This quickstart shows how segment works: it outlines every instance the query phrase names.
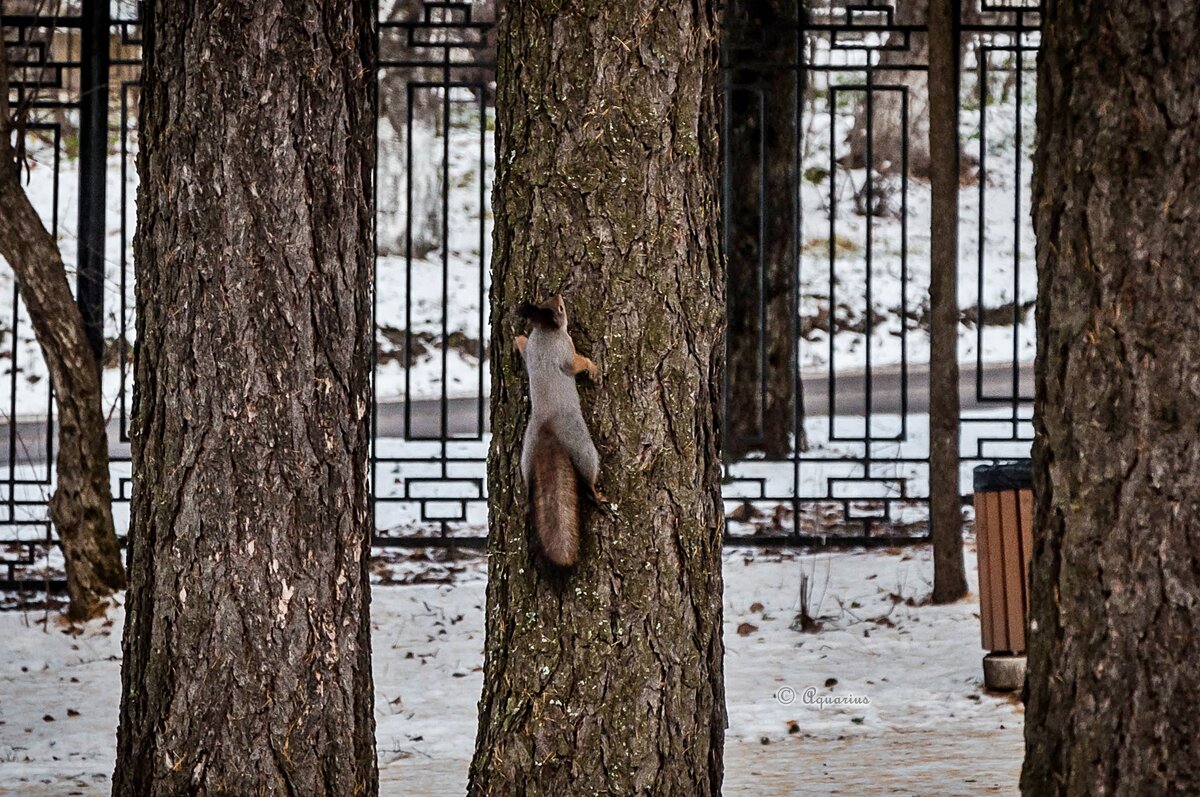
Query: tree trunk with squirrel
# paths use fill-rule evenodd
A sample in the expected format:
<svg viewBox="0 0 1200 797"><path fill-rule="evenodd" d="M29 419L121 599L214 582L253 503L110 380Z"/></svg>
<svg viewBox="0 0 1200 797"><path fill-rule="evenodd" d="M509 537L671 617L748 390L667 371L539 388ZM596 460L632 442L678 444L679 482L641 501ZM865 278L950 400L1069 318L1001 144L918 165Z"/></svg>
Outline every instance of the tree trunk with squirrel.
<svg viewBox="0 0 1200 797"><path fill-rule="evenodd" d="M472 795L654 794L659 796L720 794L724 727L719 426L725 276L719 245L718 184L717 25L715 4L609 3L567 8L532 0L507 2L500 31L492 332L493 439L489 472L490 529L484 686L468 792ZM521 301L543 299L562 290L575 344L602 372L602 385L580 384L583 413L601 457L599 484L614 509L585 508L579 564L569 571L553 570L538 555L519 463L528 410L526 378L513 342L524 331L516 312Z"/></svg>
<svg viewBox="0 0 1200 797"><path fill-rule="evenodd" d="M104 599L125 587L125 576L114 526L106 425L103 415L100 370L87 338L83 318L73 297L57 242L44 225L21 185L20 166L12 146L12 111L8 105L8 60L0 37L0 253L12 269L53 384L58 420L58 447L55 463L56 481L48 512L61 542L66 568L70 618L85 619L99 611Z"/></svg>
<svg viewBox="0 0 1200 797"><path fill-rule="evenodd" d="M136 385L134 414L131 561L114 794L123 797L189 794L372 795L377 792L369 618L368 432L372 248L371 180L375 111L372 99L373 4L364 0L234 3L163 0L146 6L146 57L140 113Z"/></svg>
<svg viewBox="0 0 1200 797"><path fill-rule="evenodd" d="M1190 3L1128 4L1116 15L1108 2L1050 2L1045 5L1039 72L1033 202L1039 271L1034 462L1035 515L1025 761L1021 791L1030 797L1058 795L1200 794L1200 715L1200 638L1196 627L1200 590L1200 318L1200 224L1200 8Z"/></svg>

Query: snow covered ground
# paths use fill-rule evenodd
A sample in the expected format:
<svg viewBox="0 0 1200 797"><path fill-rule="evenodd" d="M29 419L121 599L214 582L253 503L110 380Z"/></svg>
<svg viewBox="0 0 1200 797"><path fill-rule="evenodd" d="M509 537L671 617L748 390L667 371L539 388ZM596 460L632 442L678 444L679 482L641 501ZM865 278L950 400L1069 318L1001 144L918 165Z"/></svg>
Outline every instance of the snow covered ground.
<svg viewBox="0 0 1200 797"><path fill-rule="evenodd" d="M726 745L726 795L832 795L935 794L943 796L1016 793L1022 750L1023 709L1013 697L986 693L982 685L978 606L974 596L951 606L928 605L933 566L928 548L823 554L762 553L731 549L725 553L725 619L727 699L730 719ZM373 592L374 663L381 795L461 795L473 746L483 641L484 563L479 557L447 563L413 560L376 568L378 583ZM0 633L7 643L0 657L0 795L108 795L113 764L119 688L121 609L75 632L38 613L0 612ZM804 632L794 626L806 581L808 612L822 627ZM815 697L865 697L870 704L819 707ZM974 588L975 556L970 545L966 559Z"/></svg>
<svg viewBox="0 0 1200 797"><path fill-rule="evenodd" d="M932 195L927 180L875 175L873 186L888 198L886 213L864 215L856 198L867 186L867 168L848 168L857 107L864 101L863 83L868 55L863 50L833 49L818 36L803 122L799 281L802 336L798 354L802 369L858 370L896 364L906 355L910 363L929 362L928 305ZM972 66L977 52L969 48L963 84L959 130L964 159L979 163L979 169L965 169L960 195L958 299L965 316L959 335L960 362L1030 362L1035 352L1035 329L1031 303L1037 291L1031 218L1030 183L1035 111L1033 52L1024 53L1022 92L1015 91L1016 55L1001 49L986 53L988 76L981 82ZM901 82L901 78L879 71L876 80ZM910 121L909 136L923 135ZM981 86L987 90L986 103L979 96Z"/></svg>

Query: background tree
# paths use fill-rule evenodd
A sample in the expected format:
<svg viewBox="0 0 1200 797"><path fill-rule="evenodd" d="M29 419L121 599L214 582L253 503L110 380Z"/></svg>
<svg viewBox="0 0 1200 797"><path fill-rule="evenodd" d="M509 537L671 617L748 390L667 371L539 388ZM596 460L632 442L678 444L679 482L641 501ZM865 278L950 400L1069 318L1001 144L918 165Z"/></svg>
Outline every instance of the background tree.
<svg viewBox="0 0 1200 797"><path fill-rule="evenodd" d="M734 461L755 450L775 459L788 458L794 447L807 450L796 358L797 203L799 199L797 133L798 98L803 92L804 35L798 30L803 5L795 0L737 0L729 5L725 19L727 76L725 148L729 190L725 197L728 263L727 362L724 454Z"/></svg>
<svg viewBox="0 0 1200 797"><path fill-rule="evenodd" d="M931 170L929 85L927 70L914 68L930 62L929 36L924 32L894 31L887 34L885 45L875 54L876 82L907 89L908 117L904 117L901 92L893 90L872 92L870 107L871 136L870 145L871 170L879 175L899 175L906 154L909 174L927 180ZM863 23L891 24L907 26L920 26L928 23L930 0L895 0L891 7L881 6L876 13L868 15L860 8ZM850 167L866 168L868 157L867 117L868 108L865 91L855 110L855 123L850 139ZM907 120L907 153L904 146Z"/></svg>
<svg viewBox="0 0 1200 797"><path fill-rule="evenodd" d="M377 792L368 603L369 510L367 484L372 223L370 189L375 112L372 101L373 4L365 0L207 2L164 0L146 6L146 56L140 120L136 382L130 589L124 643L123 688L114 793L131 797L180 794L367 795Z"/></svg>
<svg viewBox="0 0 1200 797"><path fill-rule="evenodd" d="M499 36L497 155L492 303L492 405L494 434L489 472L490 513L486 659L479 730L468 790L473 795L653 794L712 795L720 793L724 725L721 620L721 543L723 530L718 442L725 276L719 246L716 4L604 3L569 6L516 0L506 3ZM546 572L534 556L518 462L527 410L525 377L512 343L518 333L517 304L561 289L566 295L575 344L604 370L604 387L582 387L584 411L602 457L601 485L617 508L614 516L585 512L581 563L565 577Z"/></svg>
<svg viewBox="0 0 1200 797"><path fill-rule="evenodd" d="M899 91L873 91L871 106L871 159L873 172L882 177L898 175L906 153L909 174L922 180L931 179L933 149L930 145L931 101L929 81L930 71L918 68L937 57L930 52L930 38L926 33L912 30L889 32L883 47L877 51L875 78L877 82L906 89L908 101L907 132L908 153L904 152L905 120ZM891 24L907 26L930 25L931 0L895 0L890 7L881 5L873 16L883 24L890 9ZM848 165L855 169L867 166L867 106L864 94L855 110L855 124L849 140L850 149ZM977 23L982 20L978 0L960 0L952 5L950 16L959 15L961 23ZM962 47L956 53L956 62L961 66L963 50L977 42L976 33L960 32ZM884 180L875 179L875 186L885 198L892 193ZM871 18L864 6L857 10L859 23L867 24ZM977 165L973 154L959 152L965 164ZM881 204L877 210L894 209Z"/></svg>
<svg viewBox="0 0 1200 797"><path fill-rule="evenodd" d="M929 473L930 533L934 551L934 586L932 596L934 603L949 603L964 597L968 591L962 539L961 464L961 411L958 358L959 321L958 288L959 164L958 103L959 47L954 35L954 14L959 13L955 0L929 0L928 38L929 75L927 79L929 172L931 192L930 259Z"/></svg>
<svg viewBox="0 0 1200 797"><path fill-rule="evenodd" d="M1197 617L1200 588L1200 385L1200 275L1196 254L1200 249L1200 123L1200 6L1189 3L1130 4L1115 15L1109 3L1049 1L1045 6L1040 59L1033 205L1039 270L1034 465L1036 505L1023 794L1029 795L1200 793L1197 753L1200 719L1191 708L1200 702L1200 640Z"/></svg>
<svg viewBox="0 0 1200 797"><path fill-rule="evenodd" d="M376 199L378 252L387 255L402 255L409 251L419 260L443 246L442 235L444 182L442 149L445 137L452 135L443 118L444 104L456 101L447 95L457 90L439 85L446 81L481 84L482 89L472 87L473 93L484 93L487 105L491 107L490 66L470 67L469 63L494 64L495 56L494 40L478 29L465 37L472 46L453 49L454 77L448 76L441 44L462 33L434 26L421 29L417 36L386 36L381 39L380 61L394 61L425 65L380 69L378 81L379 119ZM413 22L424 19L429 12L433 22L460 20L461 11L451 8L427 10L425 0L382 0L388 22ZM495 20L496 0L471 0L472 20Z"/></svg>
<svg viewBox="0 0 1200 797"><path fill-rule="evenodd" d="M378 126L377 201L379 212L377 238L380 254L404 255L410 246L413 256L419 259L442 245L442 194L444 190L440 138L450 134L442 128L443 93L449 88L434 88L444 79L441 65L381 70L378 82L379 112ZM429 27L413 42L406 36L391 36L382 41L381 59L414 62L441 60L441 49L429 44L445 39L448 32ZM412 21L424 18L423 0L384 0L388 21ZM409 86L418 82L431 84L426 86Z"/></svg>
<svg viewBox="0 0 1200 797"><path fill-rule="evenodd" d="M66 567L70 616L78 620L93 615L104 598L125 587L125 575L114 527L106 426L102 412L100 371L86 334L83 318L72 294L58 244L42 222L21 185L20 164L13 138L23 136L23 115L29 108L9 108L8 62L0 26L0 253L12 268L53 383L58 422L55 489L49 505L50 518L61 541Z"/></svg>

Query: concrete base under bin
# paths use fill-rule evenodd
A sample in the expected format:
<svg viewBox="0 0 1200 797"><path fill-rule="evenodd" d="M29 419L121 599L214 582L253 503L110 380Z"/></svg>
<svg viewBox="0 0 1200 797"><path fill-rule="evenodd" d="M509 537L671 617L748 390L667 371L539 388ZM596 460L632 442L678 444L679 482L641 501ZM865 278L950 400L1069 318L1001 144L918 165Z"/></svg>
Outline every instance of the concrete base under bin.
<svg viewBox="0 0 1200 797"><path fill-rule="evenodd" d="M987 688L994 691L1014 691L1023 688L1026 666L1026 656L1000 653L990 653L983 658L984 681Z"/></svg>

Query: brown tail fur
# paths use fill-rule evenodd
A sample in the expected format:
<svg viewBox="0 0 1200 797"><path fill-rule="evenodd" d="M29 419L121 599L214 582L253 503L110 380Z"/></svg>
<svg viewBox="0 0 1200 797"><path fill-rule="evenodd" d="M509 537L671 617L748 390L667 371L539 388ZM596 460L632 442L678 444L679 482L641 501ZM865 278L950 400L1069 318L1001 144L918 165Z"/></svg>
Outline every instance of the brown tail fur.
<svg viewBox="0 0 1200 797"><path fill-rule="evenodd" d="M542 430L537 437L532 462L531 488L534 523L543 553L552 563L564 567L574 566L578 558L580 517L578 478L567 452L550 430Z"/></svg>

